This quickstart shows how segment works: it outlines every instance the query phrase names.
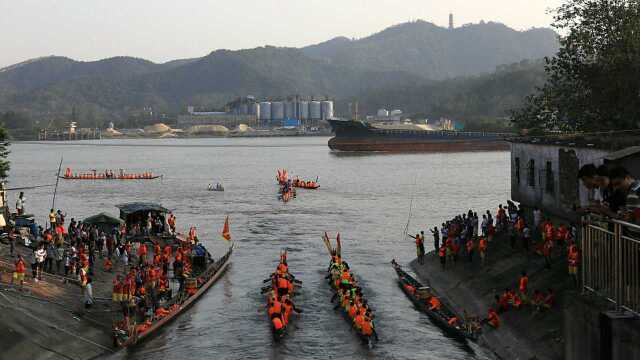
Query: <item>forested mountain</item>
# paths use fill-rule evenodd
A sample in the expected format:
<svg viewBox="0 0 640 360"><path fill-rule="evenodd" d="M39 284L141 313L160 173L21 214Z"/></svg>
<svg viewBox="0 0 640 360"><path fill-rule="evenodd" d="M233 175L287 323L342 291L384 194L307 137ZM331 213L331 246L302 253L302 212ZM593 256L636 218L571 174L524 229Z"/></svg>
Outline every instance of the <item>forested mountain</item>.
<svg viewBox="0 0 640 360"><path fill-rule="evenodd" d="M408 106L406 110L424 111L432 109L450 110L461 116L471 116L475 110L472 105L451 99L450 95L466 89L470 98L484 96L471 93L479 80L457 78L440 84L432 81L492 72L499 65L553 54L558 45L552 30L532 30L520 33L500 24L492 23L466 26L451 30L420 21L395 26L361 40L337 38L324 43L300 49L267 46L239 51L217 50L201 58L176 60L161 64L130 57L116 57L98 61L82 62L63 57L43 57L0 69L0 117L11 127L30 127L33 121L68 121L72 114L84 126L102 126L112 120L119 126L140 126L140 114L146 114L143 121L156 122L159 114L167 114L162 119L169 122L189 104L210 108L219 107L235 97L251 94L260 97L276 97L295 94L325 96L341 99L363 98L368 108L375 110L377 104L392 104L396 107ZM516 101L515 95L504 92L504 98L494 101L500 108ZM425 104L418 96L429 91L429 99Z"/></svg>
<svg viewBox="0 0 640 360"><path fill-rule="evenodd" d="M512 29L502 24L490 22L464 26L452 29L443 28L424 21L417 21L393 26L371 36L356 40L339 37L323 43L303 48L305 54L332 64L365 69L408 71L429 79L444 79L454 77L476 75L493 71L498 65L514 63L529 59L538 59L555 54L559 46L556 32L549 29L533 29L521 32Z"/></svg>
<svg viewBox="0 0 640 360"><path fill-rule="evenodd" d="M542 86L546 78L543 61L524 61L519 63L498 67L494 73L473 77L437 81L415 86L401 86L372 91L368 94L359 98L361 108L369 113L375 113L376 109L384 108L389 109L402 109L407 113L436 120L442 117L462 121L468 129L503 130L509 123L508 118L512 110L521 106L525 97L535 91L536 87Z"/></svg>

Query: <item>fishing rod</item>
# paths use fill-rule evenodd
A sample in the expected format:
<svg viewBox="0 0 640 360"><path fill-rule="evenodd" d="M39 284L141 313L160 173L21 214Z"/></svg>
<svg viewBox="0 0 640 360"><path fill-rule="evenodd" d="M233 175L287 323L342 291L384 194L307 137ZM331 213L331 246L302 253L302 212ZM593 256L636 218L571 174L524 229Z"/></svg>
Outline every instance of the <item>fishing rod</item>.
<svg viewBox="0 0 640 360"><path fill-rule="evenodd" d="M39 185L24 187L6 188L5 190L9 191L24 190L29 190L38 188L55 186L55 184L48 184L46 185Z"/></svg>
<svg viewBox="0 0 640 360"><path fill-rule="evenodd" d="M417 175L414 176L414 181L412 189L412 192L410 200L410 204L409 208L408 219L404 229L403 238L403 240L406 240L408 234L408 230L410 223L410 222L412 215L412 206L414 198L416 185L417 181Z"/></svg>
<svg viewBox="0 0 640 360"><path fill-rule="evenodd" d="M55 202L57 191L58 186L60 177L61 167L63 162L63 158L61 155L61 158L58 171L57 173L55 186L54 191L51 208L54 209L55 209Z"/></svg>

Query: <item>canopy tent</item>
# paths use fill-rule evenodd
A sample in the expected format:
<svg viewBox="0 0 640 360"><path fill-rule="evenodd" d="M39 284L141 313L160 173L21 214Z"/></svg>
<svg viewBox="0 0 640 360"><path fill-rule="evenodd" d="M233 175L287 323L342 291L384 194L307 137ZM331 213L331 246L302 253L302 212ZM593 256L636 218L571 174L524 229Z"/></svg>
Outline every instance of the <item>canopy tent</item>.
<svg viewBox="0 0 640 360"><path fill-rule="evenodd" d="M94 225L104 232L110 232L113 228L121 225L124 221L109 214L103 212L98 214L84 219L83 222L90 225Z"/></svg>
<svg viewBox="0 0 640 360"><path fill-rule="evenodd" d="M115 206L120 209L120 218L125 221L128 229L130 229L136 225L138 225L140 229L144 229L147 225L148 218L157 219L161 222L159 226L152 224L156 233L161 233L163 230L165 219L165 215L170 211L159 204L147 202L133 202L135 203L120 204Z"/></svg>
<svg viewBox="0 0 640 360"><path fill-rule="evenodd" d="M87 218L83 220L83 223L94 225L102 225L100 224L117 226L123 223L124 221L109 214L103 212L96 215Z"/></svg>
<svg viewBox="0 0 640 360"><path fill-rule="evenodd" d="M144 212L146 213L151 212L160 213L164 214L170 211L161 205L156 203L144 202L134 202L132 203L120 204L115 206L120 210L120 218L125 220L128 215L134 214L140 212Z"/></svg>

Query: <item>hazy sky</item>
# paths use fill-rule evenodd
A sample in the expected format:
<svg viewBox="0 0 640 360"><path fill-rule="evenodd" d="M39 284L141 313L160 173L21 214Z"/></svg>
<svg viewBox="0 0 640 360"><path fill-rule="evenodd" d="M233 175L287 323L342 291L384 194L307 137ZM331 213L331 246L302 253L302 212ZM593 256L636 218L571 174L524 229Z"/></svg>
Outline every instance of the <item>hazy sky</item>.
<svg viewBox="0 0 640 360"><path fill-rule="evenodd" d="M447 25L449 12L453 12L456 26L482 20L498 21L517 29L549 26L552 17L546 11L558 6L563 0L236 0L0 0L0 67L41 56L60 55L80 60L92 60L121 55L140 57L159 62L180 58L202 56L218 48L237 49L268 45L296 47L321 42L336 36L363 37L392 25L412 20L421 19L443 26Z"/></svg>

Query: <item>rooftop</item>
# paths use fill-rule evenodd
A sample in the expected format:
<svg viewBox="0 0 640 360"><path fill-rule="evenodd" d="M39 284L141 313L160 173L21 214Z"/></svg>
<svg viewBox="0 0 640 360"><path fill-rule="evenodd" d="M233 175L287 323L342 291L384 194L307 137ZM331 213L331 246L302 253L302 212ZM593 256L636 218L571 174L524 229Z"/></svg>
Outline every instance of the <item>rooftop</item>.
<svg viewBox="0 0 640 360"><path fill-rule="evenodd" d="M636 147L640 142L640 130L631 130L629 131L615 131L586 133L554 134L537 136L529 135L521 136L508 139L511 143L524 143L529 144L581 148L590 148L611 151L618 151L632 147Z"/></svg>

